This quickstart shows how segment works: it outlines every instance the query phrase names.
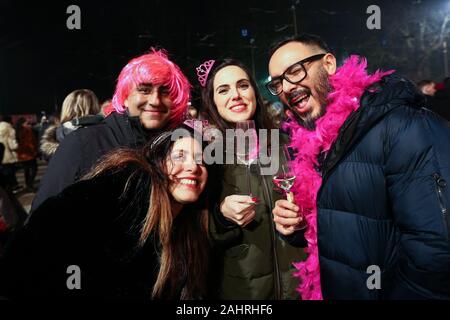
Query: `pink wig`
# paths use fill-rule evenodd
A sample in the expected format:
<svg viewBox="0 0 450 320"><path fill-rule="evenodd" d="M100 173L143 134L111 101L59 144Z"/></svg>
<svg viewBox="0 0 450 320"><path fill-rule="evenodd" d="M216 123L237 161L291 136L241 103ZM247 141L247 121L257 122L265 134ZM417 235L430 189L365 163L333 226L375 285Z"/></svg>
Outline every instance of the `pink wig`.
<svg viewBox="0 0 450 320"><path fill-rule="evenodd" d="M183 122L187 113L188 103L190 96L190 83L178 66L168 59L166 51L152 48L150 53L142 55L131 60L122 70L118 79L115 92L112 101L113 108L119 113L125 112L124 102L135 86L145 83L150 83L154 85L163 85L168 87L169 91L169 95L173 103L168 126L174 128Z"/></svg>

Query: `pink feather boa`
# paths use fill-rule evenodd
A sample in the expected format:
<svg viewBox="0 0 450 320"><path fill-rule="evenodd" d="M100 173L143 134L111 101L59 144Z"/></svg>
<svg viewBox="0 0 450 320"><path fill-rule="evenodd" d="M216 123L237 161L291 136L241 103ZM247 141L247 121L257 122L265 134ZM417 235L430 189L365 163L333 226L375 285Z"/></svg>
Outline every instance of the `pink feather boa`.
<svg viewBox="0 0 450 320"><path fill-rule="evenodd" d="M291 164L291 169L296 176L296 181L293 187L295 202L300 208L300 213L306 220L309 225L304 235L309 245L305 250L308 255L307 260L293 264L298 271L293 274L300 279L300 284L298 288L303 300L322 300L321 284L317 238L317 194L321 186L322 178L315 168L318 166L318 157L321 152L327 153L338 136L339 130L351 113L357 110L360 106L359 101L365 89L379 81L385 76L395 71L383 72L379 70L372 75L368 75L366 71L367 63L366 59L354 55L349 57L329 80L333 90L328 97L329 104L326 110L326 114L318 120L314 131L308 131L292 119L283 125L291 131L291 145L297 153L295 159Z"/></svg>

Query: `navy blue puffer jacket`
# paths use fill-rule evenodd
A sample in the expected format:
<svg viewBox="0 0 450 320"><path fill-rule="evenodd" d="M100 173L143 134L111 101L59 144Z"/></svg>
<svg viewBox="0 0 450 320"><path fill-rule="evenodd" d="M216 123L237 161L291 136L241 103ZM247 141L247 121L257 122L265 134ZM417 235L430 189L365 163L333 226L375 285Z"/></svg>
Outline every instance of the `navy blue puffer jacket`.
<svg viewBox="0 0 450 320"><path fill-rule="evenodd" d="M324 299L415 299L428 298L437 299L450 297L450 219L449 215L450 193L450 123L422 107L424 100L409 81L391 75L383 79L376 92L366 92L361 99L361 108L349 117L341 129L338 139L322 165L323 183L318 195L318 235L322 288ZM375 269L380 268L381 274L377 285ZM381 288L373 289L373 285Z"/></svg>

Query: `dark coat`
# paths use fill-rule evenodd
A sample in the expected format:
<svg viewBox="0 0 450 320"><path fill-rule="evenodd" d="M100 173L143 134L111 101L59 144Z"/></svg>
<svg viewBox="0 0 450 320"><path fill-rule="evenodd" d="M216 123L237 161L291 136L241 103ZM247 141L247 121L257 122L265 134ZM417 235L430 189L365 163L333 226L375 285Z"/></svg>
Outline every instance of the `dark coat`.
<svg viewBox="0 0 450 320"><path fill-rule="evenodd" d="M430 100L430 105L432 110L448 121L450 121L450 89L442 89L444 90L440 90L436 91L435 95Z"/></svg>
<svg viewBox="0 0 450 320"><path fill-rule="evenodd" d="M150 180L148 174L141 171L130 181L128 192L121 197L125 184L131 173L131 167L118 173L79 182L67 188L60 194L45 201L33 214L27 223L14 237L9 244L0 271L1 294L12 299L26 296L83 297L150 299L152 289L158 269L158 261L157 257L158 243L150 237L142 248L137 245L141 226L147 211L150 188ZM81 271L81 289L68 289L66 282L73 273L68 271L68 266L77 265Z"/></svg>
<svg viewBox="0 0 450 320"><path fill-rule="evenodd" d="M110 151L121 147L138 148L143 146L148 138L148 134L142 129L138 117L130 117L126 114L121 114L114 112L98 125L80 128L66 137L60 145L51 160L42 179L39 189L33 201L31 211L33 211L46 199L59 193L66 187L79 180L99 159Z"/></svg>
<svg viewBox="0 0 450 320"><path fill-rule="evenodd" d="M304 260L305 256L303 249L294 247L278 237L275 228L272 217L272 209L275 201L284 197L274 191L271 175L262 175L260 165L255 163L251 168L250 175L252 194L260 200L256 207L256 217L249 225L243 228L225 219L220 211L218 204L213 211L213 217L210 221L211 238L215 244L215 261L217 265L213 267L216 272L215 278L218 282L218 298L225 299L299 299L299 294L295 290L299 283L292 275L295 269L292 263ZM215 203L220 204L226 196L235 194L248 195L248 190L246 176L246 166L239 164L222 165L217 169L221 188L217 191L218 199Z"/></svg>
<svg viewBox="0 0 450 320"><path fill-rule="evenodd" d="M40 149L44 157L49 160L53 156L60 144L65 138L69 134L80 128L95 125L101 123L104 117L100 115L89 115L78 118L75 118L65 123L58 126L54 125L49 126L44 132L40 141Z"/></svg>
<svg viewBox="0 0 450 320"><path fill-rule="evenodd" d="M323 298L328 299L395 299L450 298L450 219L448 212L450 201L450 189L447 183L450 179L450 124L421 106L424 98L409 81L391 75L383 79L377 92L366 92L361 99L361 107L348 118L322 167L323 183L318 195L318 240ZM374 265L381 269L381 289L368 290L367 281L373 273L368 268Z"/></svg>

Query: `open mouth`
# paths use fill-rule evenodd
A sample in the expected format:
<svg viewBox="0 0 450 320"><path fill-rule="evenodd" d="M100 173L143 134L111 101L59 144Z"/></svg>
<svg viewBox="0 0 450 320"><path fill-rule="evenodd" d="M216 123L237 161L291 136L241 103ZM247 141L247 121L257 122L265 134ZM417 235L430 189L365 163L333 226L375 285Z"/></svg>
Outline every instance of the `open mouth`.
<svg viewBox="0 0 450 320"><path fill-rule="evenodd" d="M197 189L199 186L199 182L197 179L185 178L180 178L182 179L178 179L178 184L183 186L184 187L190 188L193 189Z"/></svg>
<svg viewBox="0 0 450 320"><path fill-rule="evenodd" d="M247 108L248 107L244 104L241 104L233 106L230 108L230 111L237 113L239 113L245 111Z"/></svg>
<svg viewBox="0 0 450 320"><path fill-rule="evenodd" d="M197 185L198 182L196 180L192 179L181 179L180 182L181 184L190 185Z"/></svg>
<svg viewBox="0 0 450 320"><path fill-rule="evenodd" d="M291 101L291 106L295 108L300 112L306 111L305 110L310 98L310 94L305 92L294 97Z"/></svg>

